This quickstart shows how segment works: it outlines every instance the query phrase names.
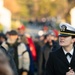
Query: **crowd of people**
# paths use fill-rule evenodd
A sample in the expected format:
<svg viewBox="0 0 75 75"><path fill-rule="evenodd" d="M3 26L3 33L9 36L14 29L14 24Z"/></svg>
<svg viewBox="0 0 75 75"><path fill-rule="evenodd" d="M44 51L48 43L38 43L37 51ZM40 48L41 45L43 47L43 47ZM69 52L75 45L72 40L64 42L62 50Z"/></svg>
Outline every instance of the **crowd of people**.
<svg viewBox="0 0 75 75"><path fill-rule="evenodd" d="M0 46L1 44L0 51L1 51L0 54L0 67L3 69L0 69L0 72L1 75L74 75L75 67L74 60L74 56L73 56L73 60L72 63L69 63L66 58L65 55L67 53L71 51L72 55L73 55L74 50L73 43L74 45L75 39L75 28L74 28L70 25L67 23L64 23L60 24L60 34L59 36L57 30L51 30L51 29L45 32L42 30L41 29L38 33L38 36L34 38L32 36L25 32L25 29L23 25L16 30L12 30L7 32L6 34L0 33ZM69 61L71 61L71 60L68 55ZM5 73L4 74L1 74L1 73ZM6 65L6 69L5 67ZM5 72L4 71L5 69Z"/></svg>

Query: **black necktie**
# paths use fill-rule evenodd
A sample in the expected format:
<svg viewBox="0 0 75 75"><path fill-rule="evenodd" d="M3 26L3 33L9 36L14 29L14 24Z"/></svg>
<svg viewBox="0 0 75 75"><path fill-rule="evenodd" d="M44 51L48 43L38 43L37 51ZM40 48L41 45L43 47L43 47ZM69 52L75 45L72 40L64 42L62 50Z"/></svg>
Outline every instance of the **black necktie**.
<svg viewBox="0 0 75 75"><path fill-rule="evenodd" d="M68 56L72 57L73 56L69 53L66 53L66 58Z"/></svg>

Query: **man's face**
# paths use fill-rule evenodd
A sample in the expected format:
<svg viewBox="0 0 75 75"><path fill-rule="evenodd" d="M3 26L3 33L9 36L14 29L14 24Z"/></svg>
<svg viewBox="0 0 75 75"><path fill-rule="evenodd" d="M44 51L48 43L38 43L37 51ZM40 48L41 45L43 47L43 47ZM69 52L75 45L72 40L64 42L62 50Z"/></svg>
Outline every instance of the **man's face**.
<svg viewBox="0 0 75 75"><path fill-rule="evenodd" d="M22 35L25 33L25 30L21 29L19 29L18 32L21 36Z"/></svg>
<svg viewBox="0 0 75 75"><path fill-rule="evenodd" d="M65 47L72 45L74 42L74 41L71 36L66 37L62 36L63 37L59 36L59 42L60 46Z"/></svg>
<svg viewBox="0 0 75 75"><path fill-rule="evenodd" d="M47 38L49 42L53 42L51 41L55 39L53 38L56 36L50 35L49 34Z"/></svg>
<svg viewBox="0 0 75 75"><path fill-rule="evenodd" d="M10 35L9 37L11 41L15 41L18 37L18 35Z"/></svg>

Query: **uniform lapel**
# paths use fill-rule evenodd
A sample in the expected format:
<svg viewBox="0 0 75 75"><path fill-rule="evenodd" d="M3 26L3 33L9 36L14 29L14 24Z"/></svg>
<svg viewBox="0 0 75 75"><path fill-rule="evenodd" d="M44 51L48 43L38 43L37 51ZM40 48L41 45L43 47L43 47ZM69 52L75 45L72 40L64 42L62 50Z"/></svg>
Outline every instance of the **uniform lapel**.
<svg viewBox="0 0 75 75"><path fill-rule="evenodd" d="M63 62L68 65L69 65L69 63L64 53L62 48L61 47L58 53L58 56L62 62Z"/></svg>
<svg viewBox="0 0 75 75"><path fill-rule="evenodd" d="M75 63L75 49L74 47L74 51L70 64L71 64Z"/></svg>

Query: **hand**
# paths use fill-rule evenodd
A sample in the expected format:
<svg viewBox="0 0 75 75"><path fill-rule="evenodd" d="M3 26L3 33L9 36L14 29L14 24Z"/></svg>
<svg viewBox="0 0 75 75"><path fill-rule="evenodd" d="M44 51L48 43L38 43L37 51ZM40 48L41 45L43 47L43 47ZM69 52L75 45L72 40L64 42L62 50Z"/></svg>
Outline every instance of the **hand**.
<svg viewBox="0 0 75 75"><path fill-rule="evenodd" d="M28 75L28 73L27 72L23 72L22 75Z"/></svg>
<svg viewBox="0 0 75 75"><path fill-rule="evenodd" d="M68 75L75 75L75 71L74 73L73 69L71 69L65 74Z"/></svg>

